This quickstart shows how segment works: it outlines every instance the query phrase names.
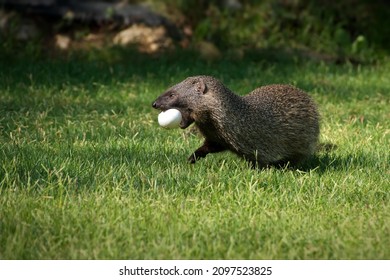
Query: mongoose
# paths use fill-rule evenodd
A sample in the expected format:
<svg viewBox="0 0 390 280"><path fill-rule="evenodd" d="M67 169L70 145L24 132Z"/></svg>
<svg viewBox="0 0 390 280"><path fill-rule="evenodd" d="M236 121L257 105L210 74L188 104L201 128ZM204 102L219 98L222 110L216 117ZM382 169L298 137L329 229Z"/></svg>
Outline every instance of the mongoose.
<svg viewBox="0 0 390 280"><path fill-rule="evenodd" d="M319 114L316 105L307 93L293 86L276 84L259 87L247 95L242 97L235 94L216 78L209 76L194 76L186 79L170 88L153 102L153 107L162 111L174 108L180 111L182 115L180 126L183 130L194 122L205 139L203 145L193 152L188 160L193 163L209 154L229 150L233 152L258 167L279 166L287 164L296 165L309 157L315 151L319 135Z"/></svg>

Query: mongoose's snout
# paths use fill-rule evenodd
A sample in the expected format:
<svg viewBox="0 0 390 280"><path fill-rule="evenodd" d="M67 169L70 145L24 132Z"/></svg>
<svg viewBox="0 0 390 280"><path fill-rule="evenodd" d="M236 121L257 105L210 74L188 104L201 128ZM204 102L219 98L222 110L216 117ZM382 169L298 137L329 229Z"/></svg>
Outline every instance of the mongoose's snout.
<svg viewBox="0 0 390 280"><path fill-rule="evenodd" d="M155 101L152 103L152 107L156 109L158 109L160 105Z"/></svg>
<svg viewBox="0 0 390 280"><path fill-rule="evenodd" d="M180 124L180 128L184 129L191 125L194 121L190 114L190 110L187 109L189 108L182 108L180 102L177 102L177 97L172 91L168 90L168 91L159 96L152 104L152 107L161 111L166 111L170 109L175 109L179 110L182 116L182 120Z"/></svg>
<svg viewBox="0 0 390 280"><path fill-rule="evenodd" d="M171 109L171 107L165 104L158 99L152 103L152 107L155 109L162 111L167 111L165 110Z"/></svg>
<svg viewBox="0 0 390 280"><path fill-rule="evenodd" d="M156 109L158 109L162 111L167 111L165 110L171 109L175 107L175 101L172 94L168 91L159 96L152 104L152 107Z"/></svg>

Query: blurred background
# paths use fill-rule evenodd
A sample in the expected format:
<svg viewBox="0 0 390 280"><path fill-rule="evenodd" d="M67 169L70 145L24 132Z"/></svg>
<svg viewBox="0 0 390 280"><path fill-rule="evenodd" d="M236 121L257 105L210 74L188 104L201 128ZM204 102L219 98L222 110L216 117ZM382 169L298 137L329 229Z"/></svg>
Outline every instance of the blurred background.
<svg viewBox="0 0 390 280"><path fill-rule="evenodd" d="M173 0L159 1L155 0L119 1L87 0L0 0L0 45L5 53L27 52L31 56L51 55L62 56L77 51L113 48L129 48L143 53L154 54L184 50L194 52L209 61L226 57L239 59L253 52L266 52L268 56L295 55L300 57L339 63L349 62L356 63L371 62L388 56L390 48L390 6L387 0L343 0L337 1L315 0L217 0L210 1L200 0Z"/></svg>

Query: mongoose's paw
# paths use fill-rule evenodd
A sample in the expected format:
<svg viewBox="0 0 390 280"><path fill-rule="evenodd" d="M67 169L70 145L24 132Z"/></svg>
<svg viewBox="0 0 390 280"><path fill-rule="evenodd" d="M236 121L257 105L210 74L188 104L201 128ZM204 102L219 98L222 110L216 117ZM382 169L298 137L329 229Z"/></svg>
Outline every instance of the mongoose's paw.
<svg viewBox="0 0 390 280"><path fill-rule="evenodd" d="M193 164L198 160L203 157L205 157L205 155L201 155L195 152L193 153L192 153L188 159L188 162L192 164Z"/></svg>
<svg viewBox="0 0 390 280"><path fill-rule="evenodd" d="M188 158L188 162L192 164L194 164L196 161L197 160L194 154L190 154L192 155Z"/></svg>

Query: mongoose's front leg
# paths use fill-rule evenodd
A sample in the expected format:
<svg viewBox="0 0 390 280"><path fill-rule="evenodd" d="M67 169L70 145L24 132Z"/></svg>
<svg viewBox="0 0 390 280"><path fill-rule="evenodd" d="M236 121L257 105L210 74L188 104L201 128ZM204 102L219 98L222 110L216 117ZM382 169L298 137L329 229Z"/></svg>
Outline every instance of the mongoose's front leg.
<svg viewBox="0 0 390 280"><path fill-rule="evenodd" d="M211 153L215 153L220 152L225 150L227 149L223 146L217 143L213 142L209 142L206 140L203 145L196 150L188 159L189 162L191 163L195 163L198 159L203 158L208 154Z"/></svg>

